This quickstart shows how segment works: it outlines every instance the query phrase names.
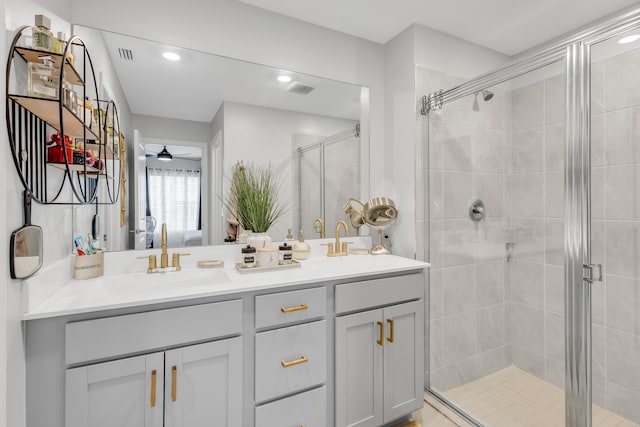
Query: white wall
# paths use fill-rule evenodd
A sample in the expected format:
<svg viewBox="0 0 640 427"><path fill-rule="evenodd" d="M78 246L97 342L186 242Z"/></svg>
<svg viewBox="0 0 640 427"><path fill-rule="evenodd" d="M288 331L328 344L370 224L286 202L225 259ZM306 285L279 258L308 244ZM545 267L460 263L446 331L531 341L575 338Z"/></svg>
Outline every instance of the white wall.
<svg viewBox="0 0 640 427"><path fill-rule="evenodd" d="M292 201L293 181L292 170L294 158L292 150L293 134L329 136L352 129L355 125L354 121L289 111L252 106L244 104L225 102L224 107L224 165L225 181L231 176L232 170L237 161L243 160L245 164L252 163L262 165L271 164L280 175L283 196ZM275 240L284 239L288 229L294 226L293 207L290 205L286 215L273 226L270 235ZM224 195L228 194L228 185L225 185Z"/></svg>
<svg viewBox="0 0 640 427"><path fill-rule="evenodd" d="M394 201L399 212L397 223L389 231L393 254L414 258L416 241L414 229L415 217L415 146L413 142L414 128L415 81L414 50L415 40L413 28L410 27L385 44L385 189L379 194L372 194L372 196L388 196Z"/></svg>
<svg viewBox="0 0 640 427"><path fill-rule="evenodd" d="M0 279L0 414L7 414L8 377L8 348L7 307L8 283L10 279L6 261L2 264ZM9 171L12 166L9 158L10 154L10 150L6 140L6 123L1 128L2 135L0 138L0 170ZM0 31L0 57L5 58L7 54L7 31ZM0 173L0 194L7 196L7 182L9 173ZM9 230L5 227L0 227L0 241L5 242L9 241ZM9 256L6 243L5 245L0 245L0 260L7 260ZM6 209L0 209L0 224L8 224L7 219L7 213ZM6 2L3 0L0 3L0 16L5 16L6 10ZM0 416L0 427L6 427L7 416ZM0 108L0 117L4 117L6 108L5 103L1 103ZM5 80L0 81L0 92L4 92L6 88Z"/></svg>
<svg viewBox="0 0 640 427"><path fill-rule="evenodd" d="M416 170L420 170L422 153L420 145L416 145L416 131L421 120L416 107L418 98L425 94L416 92L415 66L423 66L449 74L468 78L493 70L509 61L509 57L475 44L417 25L412 25L387 43L384 47L385 59L385 183L383 187L384 194L392 197L398 206L399 218L391 233L394 254L413 258L416 254L417 242L423 240L422 230L415 223L423 224L422 199L422 179L417 179ZM450 87L441 87L446 90Z"/></svg>
<svg viewBox="0 0 640 427"><path fill-rule="evenodd" d="M213 137L211 125L210 123L165 118L134 114L132 117L132 129L138 129L143 136L148 138L169 139L189 141L196 141L205 143L209 143Z"/></svg>
<svg viewBox="0 0 640 427"><path fill-rule="evenodd" d="M420 25L413 25L415 40L415 64L421 66L468 79L495 70L510 61L511 57L465 40L442 33ZM417 94L421 96L425 94Z"/></svg>
<svg viewBox="0 0 640 427"><path fill-rule="evenodd" d="M0 176L0 194L3 200L3 208L0 208L0 220L7 226L0 233L0 259L2 275L0 279L0 359L2 366L0 370L0 427L24 426L25 420L25 390L24 371L25 367L22 324L21 319L21 281L10 279L8 261L8 246L11 232L22 224L22 188L12 160L6 130L4 119L0 138L0 166L4 172ZM5 30L0 38L0 57L7 58L9 44L19 26L33 24L35 14L45 14L51 18L53 30L70 34L70 0L5 0L1 7L5 21ZM71 242L71 208L67 206L56 206L44 207L34 203L33 208L33 222L43 227L45 232L44 257L46 263L51 263L68 255ZM64 195L63 200L69 200L70 196Z"/></svg>

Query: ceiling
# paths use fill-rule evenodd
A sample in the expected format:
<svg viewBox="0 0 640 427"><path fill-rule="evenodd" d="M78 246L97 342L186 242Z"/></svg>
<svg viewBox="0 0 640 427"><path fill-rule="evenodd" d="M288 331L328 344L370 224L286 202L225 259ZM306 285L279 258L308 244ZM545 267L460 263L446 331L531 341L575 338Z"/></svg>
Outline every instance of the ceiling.
<svg viewBox="0 0 640 427"><path fill-rule="evenodd" d="M238 1L382 44L388 41L412 24L416 23L478 44L508 55L514 55L558 36L562 35L609 14L637 4L637 0L441 0L403 0L399 1L379 0L295 0L238 0Z"/></svg>
<svg viewBox="0 0 640 427"><path fill-rule="evenodd" d="M241 103L332 117L359 120L361 87L355 85L283 70L192 50L172 47L152 41L103 31L102 36L110 56L111 61L130 108L134 114L210 123L223 101ZM308 94L304 95L287 90L295 82L314 89ZM180 60L173 63L163 58L163 53L168 50L179 54ZM281 74L286 74L293 80L289 83L279 83L276 78ZM119 49L127 49L132 54L121 56ZM82 31L99 31L82 27Z"/></svg>

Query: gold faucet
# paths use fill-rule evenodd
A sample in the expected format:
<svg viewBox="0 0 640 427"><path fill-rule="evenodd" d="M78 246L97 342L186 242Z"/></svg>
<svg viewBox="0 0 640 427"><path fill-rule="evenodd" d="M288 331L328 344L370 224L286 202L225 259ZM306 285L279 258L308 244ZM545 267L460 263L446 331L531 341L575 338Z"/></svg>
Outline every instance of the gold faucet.
<svg viewBox="0 0 640 427"><path fill-rule="evenodd" d="M325 238L325 225L322 219L318 218L314 220L313 227L316 232L318 232L317 225L321 226L320 227L320 238Z"/></svg>
<svg viewBox="0 0 640 427"><path fill-rule="evenodd" d="M161 248L162 250L161 255L161 259L160 268L167 268L168 266L167 240L167 232L166 223L162 223L161 240Z"/></svg>
<svg viewBox="0 0 640 427"><path fill-rule="evenodd" d="M332 243L322 244L328 246L327 256L332 257L344 256L348 255L347 249L347 245L353 243L348 241L340 242L340 227L342 226L345 232L345 236L348 235L349 230L347 225L345 221L340 221L336 226L335 242Z"/></svg>
<svg viewBox="0 0 640 427"><path fill-rule="evenodd" d="M191 255L188 253L173 253L171 268L168 263L167 240L167 234L166 223L162 223L161 240L161 244L160 267L157 269L156 262L156 255L153 254L148 256L149 265L148 266L147 273L165 272L174 271L181 271L180 256L184 256Z"/></svg>

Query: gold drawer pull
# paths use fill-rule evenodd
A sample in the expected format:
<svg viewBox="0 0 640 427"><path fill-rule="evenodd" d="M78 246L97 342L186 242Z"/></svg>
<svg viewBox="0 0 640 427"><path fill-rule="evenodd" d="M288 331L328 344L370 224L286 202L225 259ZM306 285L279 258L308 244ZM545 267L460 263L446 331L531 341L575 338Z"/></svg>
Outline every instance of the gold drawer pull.
<svg viewBox="0 0 640 427"><path fill-rule="evenodd" d="M282 367L285 368L291 367L297 365L308 362L310 360L304 355L302 355L300 359L297 359L289 362L285 362L283 359L281 362Z"/></svg>
<svg viewBox="0 0 640 427"><path fill-rule="evenodd" d="M308 309L308 305L306 304L302 304L299 306L289 308L281 307L281 311L284 313L289 313L293 312L306 310Z"/></svg>
<svg viewBox="0 0 640 427"><path fill-rule="evenodd" d="M156 404L156 392L157 376L157 372L154 368L154 370L152 370L151 379L151 391L150 406L155 408Z"/></svg>
<svg viewBox="0 0 640 427"><path fill-rule="evenodd" d="M172 369L172 401L175 402L177 398L177 366L173 364Z"/></svg>
<svg viewBox="0 0 640 427"><path fill-rule="evenodd" d="M388 324L389 322L390 328L390 336L386 339L391 343L395 342L394 341L394 320L392 319L387 319Z"/></svg>
<svg viewBox="0 0 640 427"><path fill-rule="evenodd" d="M384 346L384 338L385 340L384 333L384 323L380 321L377 321L377 323L379 327L379 339L377 340L377 344L381 346Z"/></svg>

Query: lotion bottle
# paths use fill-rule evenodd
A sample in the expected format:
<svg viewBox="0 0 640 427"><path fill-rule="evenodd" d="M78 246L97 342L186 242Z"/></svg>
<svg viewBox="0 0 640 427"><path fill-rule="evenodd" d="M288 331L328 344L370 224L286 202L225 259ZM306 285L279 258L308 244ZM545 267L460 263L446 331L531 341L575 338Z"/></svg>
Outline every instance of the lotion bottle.
<svg viewBox="0 0 640 427"><path fill-rule="evenodd" d="M309 258L311 251L310 245L304 241L304 232L301 230L299 234L299 238L297 242L293 246L293 259L298 260L303 260Z"/></svg>

